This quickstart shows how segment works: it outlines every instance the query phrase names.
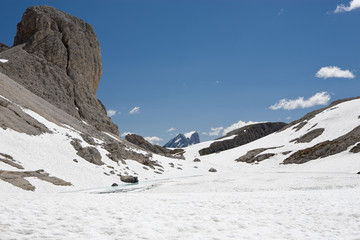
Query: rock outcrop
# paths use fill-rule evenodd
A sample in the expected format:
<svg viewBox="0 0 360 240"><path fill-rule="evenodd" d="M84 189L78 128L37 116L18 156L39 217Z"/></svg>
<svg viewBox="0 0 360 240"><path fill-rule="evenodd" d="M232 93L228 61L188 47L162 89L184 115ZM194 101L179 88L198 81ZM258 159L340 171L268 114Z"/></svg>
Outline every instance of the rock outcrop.
<svg viewBox="0 0 360 240"><path fill-rule="evenodd" d="M179 134L164 145L164 147L169 148L181 148L186 147L190 145L196 144L200 142L200 140L198 132L194 131L184 134Z"/></svg>
<svg viewBox="0 0 360 240"><path fill-rule="evenodd" d="M207 148L202 149L199 151L200 155L206 155L223 151L237 147L248 143L256 140L277 131L283 128L287 124L282 122L268 122L264 123L261 123L249 125L243 127L239 129L234 130L230 132L225 136L218 139L219 141L213 143ZM235 137L231 139L223 140L221 141L222 138L224 138L235 135Z"/></svg>
<svg viewBox="0 0 360 240"><path fill-rule="evenodd" d="M181 149L177 149L171 150L164 147L158 145L154 145L147 141L141 136L134 134L129 134L124 138L128 141L144 149L153 153L165 156L174 158L178 158L183 159L184 157L182 156L183 150Z"/></svg>
<svg viewBox="0 0 360 240"><path fill-rule="evenodd" d="M330 140L319 143L312 147L306 148L298 151L294 153L287 158L282 162L285 164L300 164L305 163L309 161L333 155L347 150L351 146L356 144L360 142L360 125L348 133L344 135L333 140ZM358 145L357 145L351 149L350 152L357 153L356 149Z"/></svg>
<svg viewBox="0 0 360 240"><path fill-rule="evenodd" d="M0 52L4 51L10 48L6 45L1 43L0 44Z"/></svg>
<svg viewBox="0 0 360 240"><path fill-rule="evenodd" d="M97 99L96 94L102 72L101 55L100 47L93 29L90 25L78 18L48 6L35 6L27 9L18 25L13 47L9 49L4 45L0 45L0 58L8 59L9 63L0 65L0 71L16 81L31 91L69 114L94 126L99 130L118 134L118 128L106 114L106 110L102 103Z"/></svg>

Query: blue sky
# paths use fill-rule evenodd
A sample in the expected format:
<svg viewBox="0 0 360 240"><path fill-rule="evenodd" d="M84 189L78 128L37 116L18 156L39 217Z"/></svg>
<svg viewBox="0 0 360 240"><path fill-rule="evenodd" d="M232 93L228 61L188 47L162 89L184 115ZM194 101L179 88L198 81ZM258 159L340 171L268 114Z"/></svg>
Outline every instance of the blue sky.
<svg viewBox="0 0 360 240"><path fill-rule="evenodd" d="M226 128L239 121L282 121L289 122L336 99L358 96L360 88L359 76L360 64L360 33L357 28L360 18L360 0L305 0L299 1L277 0L272 1L198 0L131 0L93 1L89 0L63 1L1 0L2 9L0 17L0 42L11 45L16 32L16 26L26 8L33 5L49 5L81 18L93 26L102 49L103 73L97 94L108 110L117 111L111 118L119 127L121 133L132 132L144 136L162 139L158 144L164 144L177 132L199 131L201 140L213 139L222 135Z"/></svg>

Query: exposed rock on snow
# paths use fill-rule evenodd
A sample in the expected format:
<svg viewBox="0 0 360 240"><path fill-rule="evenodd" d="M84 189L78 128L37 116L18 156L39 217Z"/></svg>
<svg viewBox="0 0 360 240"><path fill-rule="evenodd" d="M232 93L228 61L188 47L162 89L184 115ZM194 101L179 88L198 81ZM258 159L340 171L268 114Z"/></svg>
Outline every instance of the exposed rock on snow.
<svg viewBox="0 0 360 240"><path fill-rule="evenodd" d="M219 138L219 140L233 135L237 135L234 138L221 141L216 141L206 148L204 148L199 151L200 155L206 155L223 151L237 147L248 143L263 137L277 131L286 126L286 123L278 122L273 123L269 122L264 123L260 123L256 124L248 125L239 129L232 131L223 137Z"/></svg>
<svg viewBox="0 0 360 240"><path fill-rule="evenodd" d="M128 141L140 147L153 153L162 155L167 157L184 159L183 155L182 157L183 150L181 149L176 149L170 150L164 147L158 145L154 145L147 141L141 136L134 134L129 134L124 138Z"/></svg>
<svg viewBox="0 0 360 240"><path fill-rule="evenodd" d="M28 181L24 178L34 177L39 179L45 181L49 182L55 185L62 186L71 186L71 183L63 180L56 177L51 176L47 173L42 170L32 171L24 171L20 172L10 171L6 171L0 170L0 179L24 190L33 191L35 190L35 186L34 186Z"/></svg>
<svg viewBox="0 0 360 240"><path fill-rule="evenodd" d="M360 151L360 143L359 143L351 149L350 152L355 153L359 153Z"/></svg>
<svg viewBox="0 0 360 240"><path fill-rule="evenodd" d="M0 98L0 127L4 129L9 128L18 132L25 133L31 135L39 135L45 133L51 133L51 131L44 125L39 122L38 121L22 111L20 107L9 102L1 97Z"/></svg>
<svg viewBox="0 0 360 240"><path fill-rule="evenodd" d="M101 155L98 150L94 147L82 147L80 139L73 139L70 143L72 144L74 148L77 152L77 155L81 157L91 163L92 163L96 165L101 165L105 164L101 161Z"/></svg>
<svg viewBox="0 0 360 240"><path fill-rule="evenodd" d="M9 154L0 153L0 161L4 163L9 165L18 169L24 169L23 166L18 163L14 160L12 156L8 155Z"/></svg>
<svg viewBox="0 0 360 240"><path fill-rule="evenodd" d="M296 152L289 157L284 160L283 164L289 164L293 163L300 164L313 160L320 158L324 158L347 150L351 146L360 142L360 125L350 132L340 137L330 141L326 141L316 144L315 146L303 149Z"/></svg>
<svg viewBox="0 0 360 240"><path fill-rule="evenodd" d="M259 155L259 154L265 151L271 149L275 149L273 148L258 148L260 149L255 149L247 152L246 154L235 160L235 161L240 162L244 162L248 163L259 162L269 158L275 155L276 154L270 153Z"/></svg>
<svg viewBox="0 0 360 240"><path fill-rule="evenodd" d="M90 25L78 18L48 6L35 6L27 9L17 27L17 32L14 41L14 47L5 50L0 53L0 58L10 59L9 63L0 65L0 71L4 73L34 93L75 117L84 120L98 129L118 134L118 128L107 115L105 108L96 97L96 92L102 71L100 47L93 29Z"/></svg>
<svg viewBox="0 0 360 240"><path fill-rule="evenodd" d="M321 135L325 130L324 128L318 128L313 130L312 130L304 135L298 138L292 140L289 142L302 143L308 143L312 141L314 139Z"/></svg>
<svg viewBox="0 0 360 240"><path fill-rule="evenodd" d="M130 183L138 183L138 177L132 176L120 176L120 180L123 182Z"/></svg>
<svg viewBox="0 0 360 240"><path fill-rule="evenodd" d="M217 172L217 171L215 168L211 168L207 171L212 172Z"/></svg>

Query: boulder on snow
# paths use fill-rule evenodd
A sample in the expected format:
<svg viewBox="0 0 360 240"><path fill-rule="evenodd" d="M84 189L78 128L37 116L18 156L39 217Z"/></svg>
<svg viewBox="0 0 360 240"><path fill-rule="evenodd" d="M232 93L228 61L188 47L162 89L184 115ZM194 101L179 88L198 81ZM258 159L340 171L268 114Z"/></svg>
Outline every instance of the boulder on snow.
<svg viewBox="0 0 360 240"><path fill-rule="evenodd" d="M202 161L198 158L196 158L192 161L195 162L200 162Z"/></svg>
<svg viewBox="0 0 360 240"><path fill-rule="evenodd" d="M138 183L138 177L132 176L120 176L120 180L123 182L128 183Z"/></svg>
<svg viewBox="0 0 360 240"><path fill-rule="evenodd" d="M114 183L110 186L115 187L119 185L116 183Z"/></svg>
<svg viewBox="0 0 360 240"><path fill-rule="evenodd" d="M217 171L215 168L211 168L207 171L212 172L217 172Z"/></svg>

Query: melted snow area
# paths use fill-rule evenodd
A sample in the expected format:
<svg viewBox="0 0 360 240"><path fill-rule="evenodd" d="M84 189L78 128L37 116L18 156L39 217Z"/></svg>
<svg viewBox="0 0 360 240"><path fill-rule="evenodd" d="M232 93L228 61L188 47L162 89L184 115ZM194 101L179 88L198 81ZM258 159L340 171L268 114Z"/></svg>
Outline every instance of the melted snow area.
<svg viewBox="0 0 360 240"><path fill-rule="evenodd" d="M298 131L292 128L268 136L240 147L222 152L200 157L197 151L210 145L212 141L197 144L186 148L185 161L154 155L153 159L162 164L163 168L149 169L133 160L125 160L126 164L114 162L107 158L107 151L100 146L96 146L101 153L104 166L97 166L80 158L70 143L69 137L81 138L78 131L69 126L60 126L50 122L36 113L28 109L22 110L48 127L54 133L32 136L0 128L0 153L4 151L11 156L27 170L43 169L51 175L72 183L73 187L56 186L35 178L26 179L36 187L34 192L25 191L0 180L0 240L22 239L222 239L359 239L360 225L360 176L355 173L360 171L360 155L346 151L326 158L314 160L300 165L294 164L286 165L280 164L288 156L281 153L288 151L295 151L309 147L326 140L332 140L349 132L360 125L360 99L342 103L317 115ZM249 164L234 161L254 148L279 147L265 152L278 154L259 163ZM295 143L290 141L305 134L315 128L325 128L324 132L309 143ZM116 175L104 175L111 170L124 174L138 174L140 182L136 184L121 183ZM19 170L0 161L0 170L18 171ZM216 169L215 174L207 171L212 167ZM114 182L118 183L118 187L110 187ZM201 162L192 161L197 157ZM99 144L101 139L95 139ZM83 142L83 147L88 146Z"/></svg>

